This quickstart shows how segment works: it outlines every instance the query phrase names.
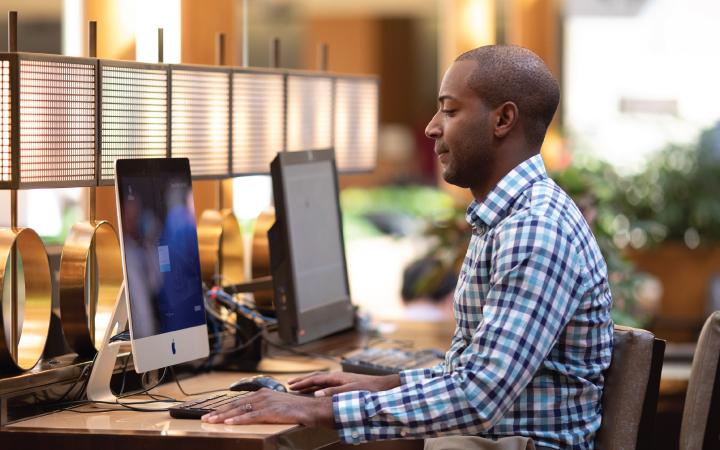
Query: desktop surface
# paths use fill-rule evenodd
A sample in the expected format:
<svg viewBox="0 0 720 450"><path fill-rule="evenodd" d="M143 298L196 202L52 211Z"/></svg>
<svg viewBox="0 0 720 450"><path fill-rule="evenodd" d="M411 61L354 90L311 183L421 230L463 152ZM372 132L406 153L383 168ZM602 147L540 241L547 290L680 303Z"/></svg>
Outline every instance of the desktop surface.
<svg viewBox="0 0 720 450"><path fill-rule="evenodd" d="M278 441L298 443L298 448L316 448L338 441L337 435L333 430L313 429L290 424L230 425L205 423L198 420L172 419L167 411L147 412L132 411L119 406L109 406L115 410L108 412L104 406L93 412L93 406L84 406L78 409L85 412L60 411L12 423L2 428L0 435L0 446L4 448L33 448L32 441L48 443L52 434L53 448L88 448L103 445L103 448L133 448L128 445L141 442L142 448L170 448L177 449L198 447L201 442L206 446L212 446L214 450L226 448L256 448L268 449L277 448ZM215 388L227 388L240 377L251 375L234 372L212 372L181 380L183 387L187 392L197 392ZM175 383L168 383L152 391L178 398L183 398ZM128 401L148 398L138 397L123 400ZM279 378L284 381L295 375ZM179 441L172 437L183 437Z"/></svg>

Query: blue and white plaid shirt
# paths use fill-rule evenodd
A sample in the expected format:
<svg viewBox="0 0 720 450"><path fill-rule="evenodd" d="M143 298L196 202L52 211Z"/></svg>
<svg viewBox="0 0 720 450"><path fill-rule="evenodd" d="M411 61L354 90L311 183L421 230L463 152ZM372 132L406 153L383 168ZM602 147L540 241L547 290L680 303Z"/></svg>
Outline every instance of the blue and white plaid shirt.
<svg viewBox="0 0 720 450"><path fill-rule="evenodd" d="M454 309L457 327L444 363L432 369L403 371L399 388L380 392L356 391L333 395L333 407L336 427L342 440L351 443L382 439L421 438L457 434L488 437L521 436L531 437L539 446L566 449L593 449L595 433L600 425L603 375L611 360L613 328L610 312L612 299L607 279L606 265L588 225L572 200L548 177L541 157L537 155L520 164L501 180L482 203L473 202L467 210L467 220L473 227L473 233L455 292Z"/></svg>

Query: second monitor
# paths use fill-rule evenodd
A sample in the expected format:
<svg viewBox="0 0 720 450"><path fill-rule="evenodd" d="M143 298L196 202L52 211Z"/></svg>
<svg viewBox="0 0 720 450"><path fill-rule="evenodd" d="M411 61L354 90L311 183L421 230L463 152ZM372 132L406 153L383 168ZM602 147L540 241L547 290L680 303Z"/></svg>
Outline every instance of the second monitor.
<svg viewBox="0 0 720 450"><path fill-rule="evenodd" d="M354 314L350 298L338 193L338 182L333 150L312 151L279 153L271 164L271 170L276 216L276 222L268 232L271 266L280 338L289 343L300 344L352 327Z"/></svg>

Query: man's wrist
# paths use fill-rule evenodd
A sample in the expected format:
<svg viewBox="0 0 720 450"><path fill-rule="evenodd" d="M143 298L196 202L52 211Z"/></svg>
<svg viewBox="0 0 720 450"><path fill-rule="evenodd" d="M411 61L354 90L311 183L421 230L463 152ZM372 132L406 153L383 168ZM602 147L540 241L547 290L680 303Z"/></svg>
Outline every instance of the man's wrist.
<svg viewBox="0 0 720 450"><path fill-rule="evenodd" d="M313 418L308 425L320 426L334 429L335 425L332 396L327 397L320 397L311 399L313 403L312 414Z"/></svg>
<svg viewBox="0 0 720 450"><path fill-rule="evenodd" d="M381 389L377 390L387 390L395 388L401 385L401 379L400 374L391 374L382 376L381 385Z"/></svg>

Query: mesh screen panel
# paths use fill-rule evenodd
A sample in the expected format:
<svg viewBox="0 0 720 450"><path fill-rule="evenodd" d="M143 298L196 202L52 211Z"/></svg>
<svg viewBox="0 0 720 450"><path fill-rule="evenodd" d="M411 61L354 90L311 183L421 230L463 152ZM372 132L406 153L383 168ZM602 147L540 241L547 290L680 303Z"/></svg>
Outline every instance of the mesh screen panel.
<svg viewBox="0 0 720 450"><path fill-rule="evenodd" d="M374 169L377 160L378 132L378 100L379 86L375 80L363 79L337 79L335 87L335 106L334 110L335 118L335 146L336 160L339 171L366 171Z"/></svg>
<svg viewBox="0 0 720 450"><path fill-rule="evenodd" d="M284 146L284 76L280 74L234 72L233 77L233 143L232 166L233 174L268 173L270 163L277 153L282 151Z"/></svg>
<svg viewBox="0 0 720 450"><path fill-rule="evenodd" d="M19 139L20 157L20 185L29 184L52 186L61 183L76 185L90 185L95 183L95 70L94 64L22 59L20 63L20 131Z"/></svg>
<svg viewBox="0 0 720 450"><path fill-rule="evenodd" d="M287 106L287 151L328 149L332 147L332 79L324 77L294 76L290 75L288 79Z"/></svg>
<svg viewBox="0 0 720 450"><path fill-rule="evenodd" d="M228 73L218 72L172 69L172 109L172 157L189 157L192 176L227 176L229 160L229 141L230 85Z"/></svg>
<svg viewBox="0 0 720 450"><path fill-rule="evenodd" d="M110 184L114 179L114 161L119 158L161 158L167 156L167 123L168 119L167 102L167 74L166 70L117 66L103 65L101 75L102 118L101 123L101 183Z"/></svg>
<svg viewBox="0 0 720 450"><path fill-rule="evenodd" d="M10 94L10 61L0 61L0 182L12 182L10 137L11 135L11 114L10 107L11 103Z"/></svg>

